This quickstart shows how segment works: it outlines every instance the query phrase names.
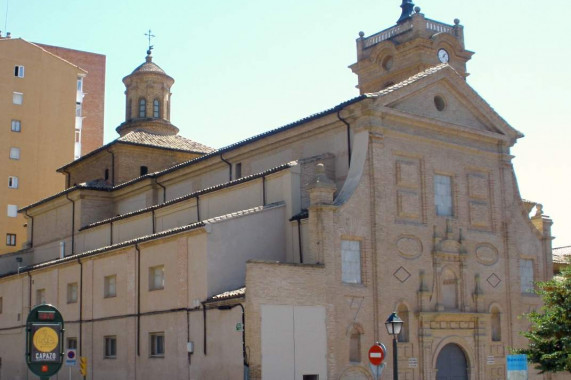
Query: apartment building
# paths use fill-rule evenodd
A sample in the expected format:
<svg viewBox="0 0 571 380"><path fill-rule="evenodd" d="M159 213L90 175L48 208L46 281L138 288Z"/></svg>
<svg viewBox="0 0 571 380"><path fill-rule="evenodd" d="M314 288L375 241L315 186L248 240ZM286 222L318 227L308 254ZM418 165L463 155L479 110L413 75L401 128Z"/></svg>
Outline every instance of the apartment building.
<svg viewBox="0 0 571 380"><path fill-rule="evenodd" d="M103 111L105 68L105 56L68 49L31 43L20 38L0 38L0 130L0 177L2 181L0 188L0 255L23 248L27 240L24 216L17 214L16 210L35 200L65 189L65 177L54 171L59 167L101 145L103 140Z"/></svg>

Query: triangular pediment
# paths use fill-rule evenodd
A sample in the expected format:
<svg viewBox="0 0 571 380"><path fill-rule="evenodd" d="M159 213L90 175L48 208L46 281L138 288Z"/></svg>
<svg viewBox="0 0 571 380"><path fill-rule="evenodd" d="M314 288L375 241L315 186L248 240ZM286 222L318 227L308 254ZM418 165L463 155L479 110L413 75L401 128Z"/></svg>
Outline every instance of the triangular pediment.
<svg viewBox="0 0 571 380"><path fill-rule="evenodd" d="M504 119L500 117L480 95L468 85L464 79L450 67L446 65L440 65L417 75L377 93L368 95L377 98L376 104L416 118L421 118L448 125L455 125L463 129L495 134L514 143L516 139L523 136L520 132L511 127Z"/></svg>

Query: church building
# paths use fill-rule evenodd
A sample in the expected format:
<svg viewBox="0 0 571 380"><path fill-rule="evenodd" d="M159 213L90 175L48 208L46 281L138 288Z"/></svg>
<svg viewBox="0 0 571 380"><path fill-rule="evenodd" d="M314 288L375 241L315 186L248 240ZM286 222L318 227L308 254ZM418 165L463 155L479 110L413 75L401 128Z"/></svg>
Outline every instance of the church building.
<svg viewBox="0 0 571 380"><path fill-rule="evenodd" d="M457 19L450 25L429 19L409 0L404 0L398 23L371 36L359 35L356 62L349 67L357 76L359 95L325 111L216 150L179 135L169 116L172 79L153 60L150 49L143 63L123 79L126 89L125 121L117 127L119 138L58 169L66 177L67 189L19 210L27 219L29 247L0 259L0 378L25 379L28 373L23 354L26 315L34 305L46 303L56 306L65 318L65 348L73 348L88 361L88 379L374 379L367 350L378 341L388 346L383 378L394 376L392 340L384 321L395 311L404 324L397 337L399 378L403 380L506 379L506 358L511 347L524 347L527 341L518 333L529 326L519 315L541 306L541 299L533 293L534 282L552 278L551 221L538 203L523 200L518 189L510 151L522 134L511 126L466 82L467 64L473 53L464 47L464 28ZM548 379L530 367L530 379ZM80 379L79 370L72 369L72 379Z"/></svg>

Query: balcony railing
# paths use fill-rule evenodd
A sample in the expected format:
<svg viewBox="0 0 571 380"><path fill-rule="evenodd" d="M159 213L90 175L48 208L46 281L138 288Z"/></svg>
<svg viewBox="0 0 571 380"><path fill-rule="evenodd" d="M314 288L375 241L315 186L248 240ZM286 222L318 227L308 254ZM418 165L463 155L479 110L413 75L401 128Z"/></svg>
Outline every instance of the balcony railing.
<svg viewBox="0 0 571 380"><path fill-rule="evenodd" d="M399 34L407 31L413 28L413 23L406 23L408 24L397 25L390 28L386 29L371 36L366 38L364 42L364 48L368 48L381 42L391 38Z"/></svg>

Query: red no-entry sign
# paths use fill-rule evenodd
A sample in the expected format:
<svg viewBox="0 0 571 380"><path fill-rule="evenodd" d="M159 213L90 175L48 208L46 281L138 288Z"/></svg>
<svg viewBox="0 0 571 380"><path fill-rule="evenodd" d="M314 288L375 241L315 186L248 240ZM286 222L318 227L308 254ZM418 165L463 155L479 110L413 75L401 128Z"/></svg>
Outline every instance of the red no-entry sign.
<svg viewBox="0 0 571 380"><path fill-rule="evenodd" d="M382 363L386 355L385 349L379 344L377 343L370 347L368 355L369 359L369 360L372 365L376 366L380 366Z"/></svg>

